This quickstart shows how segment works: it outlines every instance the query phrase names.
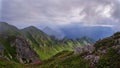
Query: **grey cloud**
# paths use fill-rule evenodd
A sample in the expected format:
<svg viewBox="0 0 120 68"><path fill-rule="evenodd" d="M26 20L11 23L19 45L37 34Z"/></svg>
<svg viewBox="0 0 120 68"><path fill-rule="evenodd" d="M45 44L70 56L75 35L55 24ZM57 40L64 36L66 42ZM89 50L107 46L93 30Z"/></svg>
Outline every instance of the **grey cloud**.
<svg viewBox="0 0 120 68"><path fill-rule="evenodd" d="M120 3L119 2L116 2L115 6L114 4L114 11L112 15L114 18L120 21Z"/></svg>
<svg viewBox="0 0 120 68"><path fill-rule="evenodd" d="M3 0L2 5L2 20L9 22L13 24L18 25L24 24L24 26L29 25L42 25L53 24L57 25L62 24L62 25L69 24L75 24L75 22L76 22L87 25L95 25L93 24L102 25L113 25L117 26L119 24L120 20L120 2L117 0ZM118 20L117 22L115 21Z"/></svg>
<svg viewBox="0 0 120 68"><path fill-rule="evenodd" d="M0 0L0 21L1 19L2 13L1 15L2 11L2 0Z"/></svg>

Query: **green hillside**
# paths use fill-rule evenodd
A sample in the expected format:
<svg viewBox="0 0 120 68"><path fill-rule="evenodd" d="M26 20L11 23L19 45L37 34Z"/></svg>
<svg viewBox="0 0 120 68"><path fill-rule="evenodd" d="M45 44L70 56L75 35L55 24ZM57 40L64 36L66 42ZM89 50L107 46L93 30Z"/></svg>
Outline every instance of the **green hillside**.
<svg viewBox="0 0 120 68"><path fill-rule="evenodd" d="M16 36L20 34L19 31L20 30L15 27L4 22L3 22L1 23L0 24L0 45L3 45L4 47L4 57L9 58L7 59L13 60L17 62L18 62L16 58L14 57L16 53L17 55L16 50L14 46L12 47L10 46L14 45L10 42L13 42L16 38ZM12 58L13 57L15 58Z"/></svg>
<svg viewBox="0 0 120 68"><path fill-rule="evenodd" d="M37 67L44 68L89 68L90 67L87 61L84 60L81 56L82 55L73 55L73 52L69 51L63 51L59 53L54 56L50 59L45 61L43 61L45 62L41 65Z"/></svg>
<svg viewBox="0 0 120 68"><path fill-rule="evenodd" d="M0 68L25 68L25 65L21 64L11 61L5 60L7 59L0 58Z"/></svg>
<svg viewBox="0 0 120 68"><path fill-rule="evenodd" d="M89 51L89 48L88 50L85 50L81 53L77 54L73 54L73 52L68 51L64 51L57 54L50 59L45 61L44 62L42 65L39 66L42 68L120 68L120 32L118 32L113 35L114 36L108 37L98 41L93 45L95 49L94 49L91 54ZM86 47L83 47L84 50L84 48L86 49Z"/></svg>
<svg viewBox="0 0 120 68"><path fill-rule="evenodd" d="M67 64L70 65L74 63L74 60L75 60L76 63L73 66L82 62L85 63L87 62L82 59L81 58L79 63L79 57L81 56L75 56L74 58L73 52L76 47L82 47L86 45L94 43L93 42L93 40L87 37L83 37L75 40L71 39L67 39L59 40L54 39L54 37L51 37L49 36L39 29L33 26L28 27L21 30L17 29L16 27L3 22L1 22L0 25L0 67L5 68L9 67L10 68L29 68L31 67L36 68L34 67L39 68L39 67L42 68L51 66L55 67L54 65L58 65L56 67L59 67L59 63L60 64L63 66ZM42 65L33 65L31 64L36 64L34 63L41 64L42 62ZM71 60L69 61L73 61L72 63L68 64L69 59ZM64 63L66 64L61 64ZM73 57L74 59L72 59ZM50 65L49 63L50 61ZM3 58L5 59L2 59ZM37 63L38 62L40 63ZM7 65L9 66L6 66Z"/></svg>
<svg viewBox="0 0 120 68"><path fill-rule="evenodd" d="M58 53L65 50L72 51L73 51L74 47L79 46L85 45L88 44L88 41L84 40L83 38L80 40L79 41L70 39L57 40L49 36L39 29L33 26L32 26L25 28L20 31L23 33L23 34L27 39L30 43L32 48L34 48L34 49L40 57L40 58L44 60L49 58Z"/></svg>
<svg viewBox="0 0 120 68"><path fill-rule="evenodd" d="M20 30L18 29L14 26L8 24L4 22L0 22L0 57L3 57L10 61L12 61L22 63L29 63L34 61L34 60L38 59L39 59L37 55L33 50L34 49L30 48L30 46L26 39L22 36ZM33 61L33 57L34 59ZM31 55L33 56L30 56Z"/></svg>

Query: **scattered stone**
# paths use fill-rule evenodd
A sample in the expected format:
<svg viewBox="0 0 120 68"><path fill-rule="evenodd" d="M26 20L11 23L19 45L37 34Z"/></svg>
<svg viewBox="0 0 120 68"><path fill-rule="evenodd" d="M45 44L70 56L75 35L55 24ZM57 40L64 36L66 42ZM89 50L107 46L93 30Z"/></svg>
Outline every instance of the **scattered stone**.
<svg viewBox="0 0 120 68"><path fill-rule="evenodd" d="M107 49L102 49L104 50L98 50L97 52L100 54L106 54L107 53Z"/></svg>
<svg viewBox="0 0 120 68"><path fill-rule="evenodd" d="M94 46L90 45L87 45L83 47L76 47L74 51L74 54L80 54L85 52L92 53L94 50L95 49Z"/></svg>
<svg viewBox="0 0 120 68"><path fill-rule="evenodd" d="M98 63L98 62L100 58L99 56L93 55L86 55L88 56L84 57L85 60L89 60L90 62L95 64Z"/></svg>

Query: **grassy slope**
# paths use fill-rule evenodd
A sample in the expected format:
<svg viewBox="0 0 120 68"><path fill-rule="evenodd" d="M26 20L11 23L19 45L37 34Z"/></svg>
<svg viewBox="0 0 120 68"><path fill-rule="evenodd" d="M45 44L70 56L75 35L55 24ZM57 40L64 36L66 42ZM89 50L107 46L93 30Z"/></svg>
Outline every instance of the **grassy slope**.
<svg viewBox="0 0 120 68"><path fill-rule="evenodd" d="M95 52L92 54L96 54L100 56L100 61L99 59L98 64L95 65L95 68L120 68L120 58L119 47L116 49L113 48L114 45L115 47L120 44L120 32L119 32L117 33L116 33L112 36L96 42L94 45L95 47ZM65 52L67 51L59 53L57 55L46 61L44 61L43 65L39 66L42 68L90 68L90 64L89 66L90 62L89 64L90 61L85 60L81 57L87 54L75 55L73 55L72 52ZM106 54L98 54L100 53L96 51L98 50L101 50L102 49L107 49Z"/></svg>
<svg viewBox="0 0 120 68"><path fill-rule="evenodd" d="M44 62L40 67L43 68L89 68L88 62L84 60L83 59L80 55L73 55L73 52L67 51L63 51L59 53L54 56L50 59L45 61Z"/></svg>
<svg viewBox="0 0 120 68"><path fill-rule="evenodd" d="M81 42L81 43L77 41L73 42L72 40L68 40L64 42L63 41L65 40L61 41L56 41L52 39L46 34L35 27L33 26L26 28L20 31L23 33L23 34L27 39L30 43L32 48L34 48L34 49L43 61L44 60L45 60L60 52L65 50L72 51L73 51L74 47L78 46L79 45L80 46L85 45L88 43L85 41Z"/></svg>
<svg viewBox="0 0 120 68"><path fill-rule="evenodd" d="M96 67L99 68L120 68L120 58L119 47L116 46L120 45L120 39L119 41L120 37L120 32L115 33L113 36L112 36L104 39L96 42L94 46L96 47L96 50L103 49L107 49L107 54L103 54L102 56L102 54L100 55L101 57ZM117 47L117 49L114 49L113 46Z"/></svg>
<svg viewBox="0 0 120 68"><path fill-rule="evenodd" d="M3 68L76 68L74 67L81 68L89 68L88 62L82 59L80 55L73 55L73 52L71 51L63 51L55 55L51 58L42 62L44 63L41 65L25 65L13 62L1 59L0 60L0 67Z"/></svg>
<svg viewBox="0 0 120 68"><path fill-rule="evenodd" d="M37 47L35 46L33 47L34 49L43 61L44 60L45 60L50 58L54 55L60 52L65 50L72 51L73 51L74 47L78 46L78 45L79 44L80 47L81 46L87 44L87 42L84 42L84 44L82 44L78 43L74 44L75 43L68 41L70 42L64 43L59 43L52 45L54 46L49 46Z"/></svg>
<svg viewBox="0 0 120 68"><path fill-rule="evenodd" d="M2 58L2 60L0 57L0 68L25 68L25 65L24 65L10 61L7 60Z"/></svg>
<svg viewBox="0 0 120 68"><path fill-rule="evenodd" d="M5 50L4 51L4 56L10 59L11 60L18 62L17 61L17 60L14 56L17 54L16 51L15 47L11 47L11 42L15 40L15 36L8 36L8 38L6 38L6 39L1 37L0 39L0 43L3 45L4 45Z"/></svg>

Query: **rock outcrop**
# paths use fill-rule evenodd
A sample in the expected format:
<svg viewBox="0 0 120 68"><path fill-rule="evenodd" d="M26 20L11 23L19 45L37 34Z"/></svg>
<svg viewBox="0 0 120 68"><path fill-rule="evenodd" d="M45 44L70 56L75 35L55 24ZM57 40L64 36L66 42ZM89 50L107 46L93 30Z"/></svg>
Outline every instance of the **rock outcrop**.
<svg viewBox="0 0 120 68"><path fill-rule="evenodd" d="M0 44L0 56L1 58L4 54L4 46Z"/></svg>
<svg viewBox="0 0 120 68"><path fill-rule="evenodd" d="M88 55L84 57L85 60L89 60L91 63L89 64L93 65L97 64L100 58L100 56L92 55Z"/></svg>
<svg viewBox="0 0 120 68"><path fill-rule="evenodd" d="M76 47L74 51L74 54L85 54L82 56L85 60L90 61L90 65L93 66L98 63L98 62L100 58L100 56L95 55L91 54L94 52L95 48L93 45L85 45L87 46L80 47Z"/></svg>
<svg viewBox="0 0 120 68"><path fill-rule="evenodd" d="M15 41L13 46L15 46L17 54L17 59L22 63L32 63L40 61L39 57L38 56L33 49L30 48L30 44L23 38L25 37L19 36L18 35Z"/></svg>
<svg viewBox="0 0 120 68"><path fill-rule="evenodd" d="M76 47L74 51L74 54L79 54L87 52L88 53L92 53L94 50L95 49L94 46L90 45L86 45L82 47Z"/></svg>
<svg viewBox="0 0 120 68"><path fill-rule="evenodd" d="M39 57L33 49L32 47L31 49L31 46L28 42L25 37L22 36L24 35L22 35L20 30L14 26L4 22L0 22L0 44L1 42L0 47L0 57L5 58L8 60L22 63L34 63L39 61L40 63L40 61Z"/></svg>
<svg viewBox="0 0 120 68"><path fill-rule="evenodd" d="M117 64L115 63L120 63L119 61L120 57L119 59L120 55L120 32L118 32L113 35L109 37L105 38L102 40L97 41L94 45L89 45L82 47L76 47L74 51L74 54L80 54L83 58L83 59L87 60L90 64L91 68L96 68L96 66L102 66L100 68L107 66L105 64L105 63L111 67L115 66L113 67L117 66L117 68L119 68L120 67L119 64ZM113 64L114 64L116 65L112 65ZM112 62L112 64L110 63Z"/></svg>

